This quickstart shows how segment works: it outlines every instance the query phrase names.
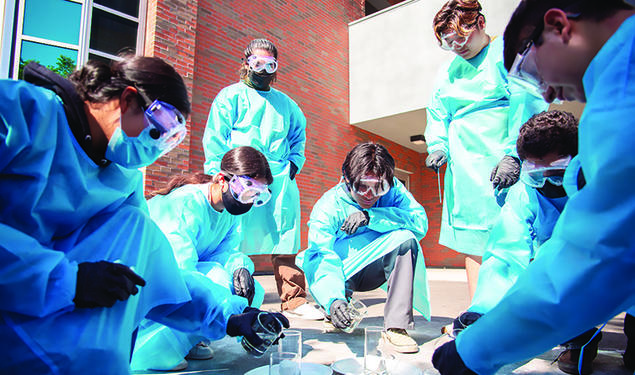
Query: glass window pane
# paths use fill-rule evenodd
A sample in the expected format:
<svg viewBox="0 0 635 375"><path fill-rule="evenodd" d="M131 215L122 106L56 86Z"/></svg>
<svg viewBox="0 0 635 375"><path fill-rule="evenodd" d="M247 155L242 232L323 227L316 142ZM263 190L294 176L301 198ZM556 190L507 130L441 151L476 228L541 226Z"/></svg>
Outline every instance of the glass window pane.
<svg viewBox="0 0 635 375"><path fill-rule="evenodd" d="M102 56L90 53L89 54L89 60L92 60L101 61L109 65L111 64L112 60L109 59Z"/></svg>
<svg viewBox="0 0 635 375"><path fill-rule="evenodd" d="M98 9L93 8L90 42L90 48L111 54L116 55L126 47L136 51L137 31L138 25L137 23Z"/></svg>
<svg viewBox="0 0 635 375"><path fill-rule="evenodd" d="M69 49L27 41L23 41L21 47L21 53L20 57L23 62L34 60L54 71L55 71L59 74L66 76L75 69L77 61L77 51Z"/></svg>
<svg viewBox="0 0 635 375"><path fill-rule="evenodd" d="M81 16L81 4L64 0L25 0L25 8L23 34L71 44L77 45L79 41L79 35Z"/></svg>
<svg viewBox="0 0 635 375"><path fill-rule="evenodd" d="M133 0L94 0L94 3L105 6L109 8L129 15L134 17L138 17L139 9L139 1Z"/></svg>

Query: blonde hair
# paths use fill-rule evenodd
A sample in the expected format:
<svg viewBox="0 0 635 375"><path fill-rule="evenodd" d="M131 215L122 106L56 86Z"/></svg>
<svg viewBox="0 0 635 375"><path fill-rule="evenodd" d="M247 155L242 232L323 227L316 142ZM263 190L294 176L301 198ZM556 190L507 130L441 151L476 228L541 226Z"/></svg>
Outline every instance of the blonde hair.
<svg viewBox="0 0 635 375"><path fill-rule="evenodd" d="M474 26L478 21L480 17L484 17L481 12L482 7L478 0L451 0L447 2L435 16L433 22L433 27L435 35L440 45L442 40L442 35L454 31L459 35L464 37L468 35Z"/></svg>

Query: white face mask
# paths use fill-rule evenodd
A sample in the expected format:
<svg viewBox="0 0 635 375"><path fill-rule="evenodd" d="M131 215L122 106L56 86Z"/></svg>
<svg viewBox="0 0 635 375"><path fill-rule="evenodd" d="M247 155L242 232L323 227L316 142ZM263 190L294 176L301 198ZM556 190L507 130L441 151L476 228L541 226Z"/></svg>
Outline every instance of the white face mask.
<svg viewBox="0 0 635 375"><path fill-rule="evenodd" d="M144 167L152 164L162 155L163 151L158 145L158 140L151 137L150 132L152 129L147 127L136 137L128 137L122 129L121 124L114 132L108 143L105 158L126 168L133 169Z"/></svg>

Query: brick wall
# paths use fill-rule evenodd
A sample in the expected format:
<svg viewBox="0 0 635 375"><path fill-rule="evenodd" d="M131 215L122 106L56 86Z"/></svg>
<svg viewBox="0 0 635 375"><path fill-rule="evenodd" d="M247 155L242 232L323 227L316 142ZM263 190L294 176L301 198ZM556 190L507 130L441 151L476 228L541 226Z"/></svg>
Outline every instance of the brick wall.
<svg viewBox="0 0 635 375"><path fill-rule="evenodd" d="M397 167L412 172L410 185L413 195L426 208L430 224L428 235L421 242L428 266L463 266L462 256L437 244L441 211L438 201L436 175L424 167L425 154L421 154L350 125L348 107L348 23L363 16L364 0L281 1L257 2L246 0L223 2L212 0L148 0L147 53L166 58L183 74L192 94L192 110L189 137L177 148L146 170L146 190L151 191L162 185L170 176L180 173L202 171L204 160L202 138L211 102L220 89L239 80L238 71L243 50L250 40L261 36L275 42L279 52L278 81L274 87L286 93L297 102L307 118L306 165L297 177L301 198L302 220L302 248L307 244L307 222L312 206L324 192L339 181L342 162L346 154L357 142L376 141L386 146L396 160ZM259 269L268 267L268 257L255 258Z"/></svg>

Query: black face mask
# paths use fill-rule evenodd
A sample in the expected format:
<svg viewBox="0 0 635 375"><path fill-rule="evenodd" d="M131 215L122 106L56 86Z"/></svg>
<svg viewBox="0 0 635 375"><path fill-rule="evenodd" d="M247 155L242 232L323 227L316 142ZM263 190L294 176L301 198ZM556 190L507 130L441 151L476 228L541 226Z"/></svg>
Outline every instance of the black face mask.
<svg viewBox="0 0 635 375"><path fill-rule="evenodd" d="M269 90L270 84L274 77L274 74L261 73L257 73L252 70L248 71L248 79L253 85L255 89L263 91Z"/></svg>
<svg viewBox="0 0 635 375"><path fill-rule="evenodd" d="M253 203L248 204L242 203L235 199L231 193L229 188L224 192L222 194L222 198L223 204L226 210L232 215L240 215L244 214L250 210L253 205Z"/></svg>
<svg viewBox="0 0 635 375"><path fill-rule="evenodd" d="M558 186L553 184L548 180L546 180L544 186L542 187L537 189L542 195L548 198L561 198L566 196L566 192L563 186Z"/></svg>

